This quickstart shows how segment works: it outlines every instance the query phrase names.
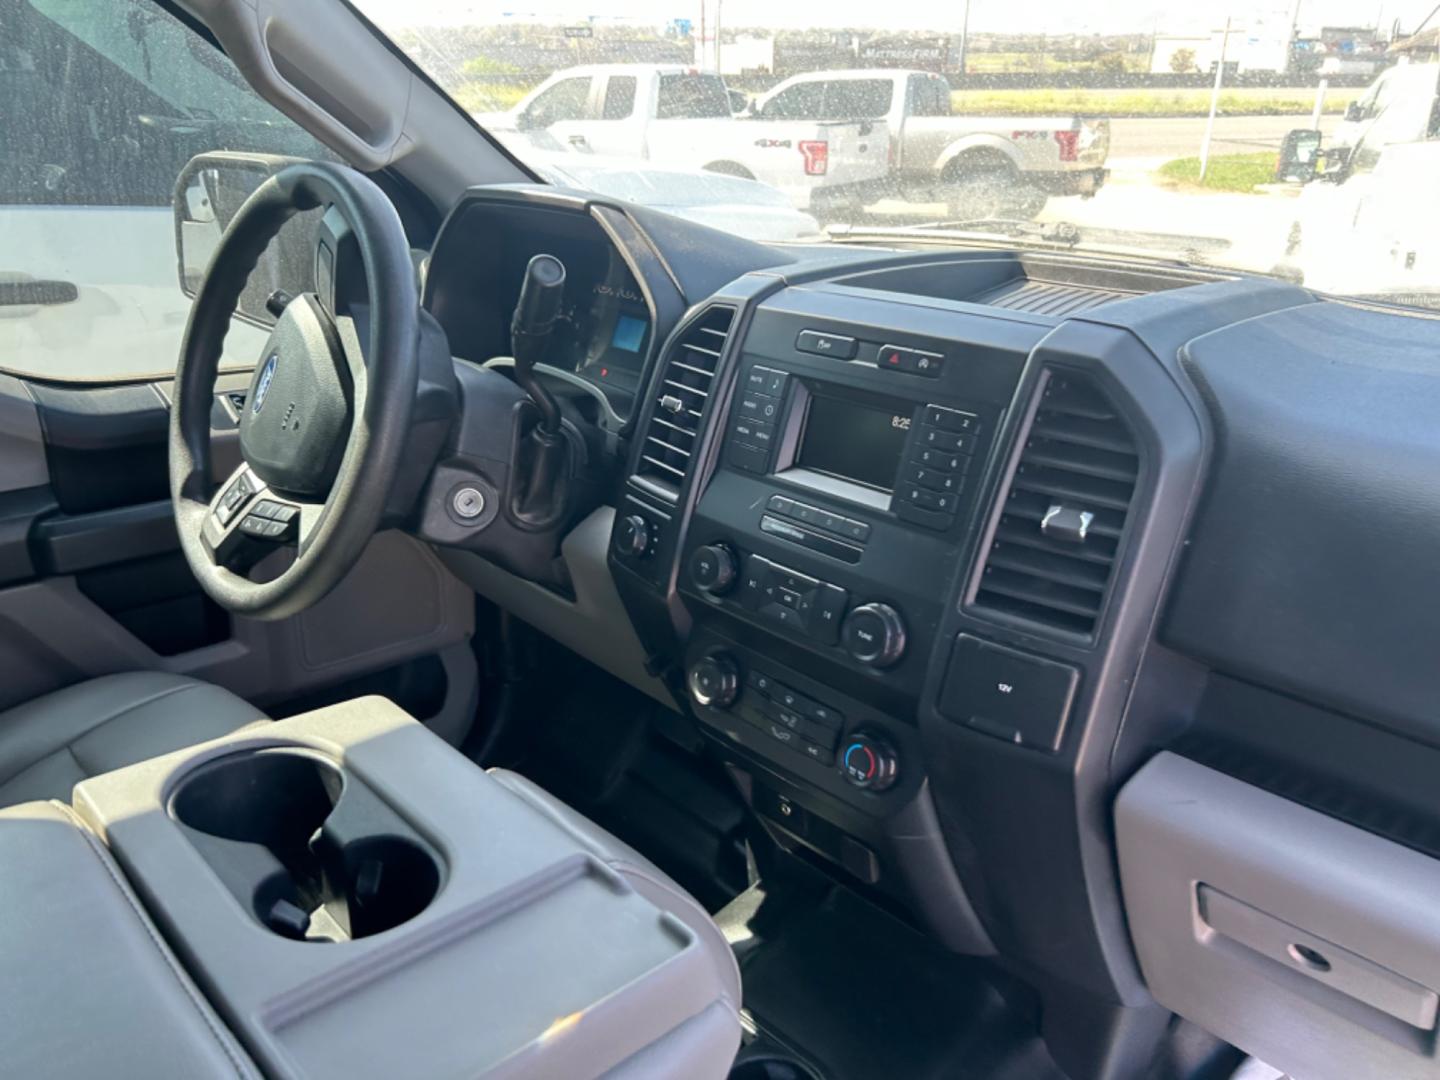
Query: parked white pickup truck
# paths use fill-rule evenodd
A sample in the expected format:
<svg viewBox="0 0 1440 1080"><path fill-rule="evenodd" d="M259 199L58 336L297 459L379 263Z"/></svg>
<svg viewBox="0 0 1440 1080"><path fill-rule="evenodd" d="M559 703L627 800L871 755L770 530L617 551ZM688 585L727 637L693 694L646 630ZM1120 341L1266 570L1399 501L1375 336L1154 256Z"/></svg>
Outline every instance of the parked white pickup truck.
<svg viewBox="0 0 1440 1080"><path fill-rule="evenodd" d="M950 86L943 77L922 70L876 69L808 73L788 78L754 101L753 114L761 120L866 120L885 124L891 141L889 193L915 202L946 202L953 217L1034 217L1052 195L1093 195L1105 182L1110 133L1108 120L1073 117L952 116Z"/></svg>
<svg viewBox="0 0 1440 1080"><path fill-rule="evenodd" d="M1382 72L1363 94L1347 107L1343 121L1326 141L1326 148L1333 160L1350 153L1363 139L1376 154L1385 145L1409 142L1424 137L1440 110L1440 63L1400 63Z"/></svg>
<svg viewBox="0 0 1440 1080"><path fill-rule="evenodd" d="M556 72L508 112L476 118L490 130L547 133L571 149L759 180L786 193L796 207L826 218L859 205L859 195L882 184L889 171L889 136L882 119L841 120L797 119L778 121L732 116L732 99L722 77L679 66L626 64L577 67Z"/></svg>

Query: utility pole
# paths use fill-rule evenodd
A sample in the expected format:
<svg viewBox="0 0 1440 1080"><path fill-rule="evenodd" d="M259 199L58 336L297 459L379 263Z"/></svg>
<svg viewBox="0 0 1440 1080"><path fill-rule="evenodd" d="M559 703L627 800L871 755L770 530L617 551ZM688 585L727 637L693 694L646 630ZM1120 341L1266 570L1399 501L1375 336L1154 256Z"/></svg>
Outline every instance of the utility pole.
<svg viewBox="0 0 1440 1080"><path fill-rule="evenodd" d="M1213 131L1222 85L1232 19L1227 16L1219 58L1216 67L1216 72L1208 118L1203 140L1200 157L1199 179L1202 183L1207 173Z"/></svg>
<svg viewBox="0 0 1440 1080"><path fill-rule="evenodd" d="M962 76L967 73L968 49L968 26L970 14L970 0L964 0L960 39L959 62L959 72Z"/></svg>
<svg viewBox="0 0 1440 1080"><path fill-rule="evenodd" d="M1286 73L1290 73L1295 64L1296 52L1295 44L1298 39L1298 29L1301 7L1303 0L1295 0L1290 27L1289 40L1287 44Z"/></svg>

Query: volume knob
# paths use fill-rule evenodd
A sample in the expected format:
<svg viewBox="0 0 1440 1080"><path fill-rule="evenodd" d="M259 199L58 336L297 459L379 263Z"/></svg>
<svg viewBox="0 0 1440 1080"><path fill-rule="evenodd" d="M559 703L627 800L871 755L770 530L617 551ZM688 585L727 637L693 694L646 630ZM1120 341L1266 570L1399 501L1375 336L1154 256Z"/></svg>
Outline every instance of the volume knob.
<svg viewBox="0 0 1440 1080"><path fill-rule="evenodd" d="M697 548L690 557L689 570L691 579L697 588L709 594L717 596L724 595L734 584L738 569L735 557L728 547L722 544L711 544Z"/></svg>

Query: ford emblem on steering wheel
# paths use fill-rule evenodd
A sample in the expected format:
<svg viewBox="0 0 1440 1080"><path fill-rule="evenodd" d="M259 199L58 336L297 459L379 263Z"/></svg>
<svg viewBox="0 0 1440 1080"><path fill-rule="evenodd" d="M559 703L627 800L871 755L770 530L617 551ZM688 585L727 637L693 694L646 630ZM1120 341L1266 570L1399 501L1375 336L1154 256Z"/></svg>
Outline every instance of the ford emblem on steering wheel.
<svg viewBox="0 0 1440 1080"><path fill-rule="evenodd" d="M255 396L252 408L253 414L258 414L262 409L270 387L273 381L278 363L278 351L268 356L255 389Z"/></svg>

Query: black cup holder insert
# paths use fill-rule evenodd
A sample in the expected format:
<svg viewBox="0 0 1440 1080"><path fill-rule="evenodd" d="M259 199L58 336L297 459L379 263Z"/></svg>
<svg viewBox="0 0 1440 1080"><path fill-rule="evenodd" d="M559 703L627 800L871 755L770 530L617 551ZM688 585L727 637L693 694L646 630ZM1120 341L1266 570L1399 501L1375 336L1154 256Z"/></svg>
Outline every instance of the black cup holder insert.
<svg viewBox="0 0 1440 1080"><path fill-rule="evenodd" d="M442 874L441 857L389 805L360 781L321 755L297 747L241 751L206 763L182 777L169 802L170 813L220 878L259 922L278 934L299 940L342 941L380 933L408 921L427 907L439 890Z"/></svg>

